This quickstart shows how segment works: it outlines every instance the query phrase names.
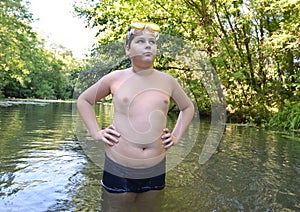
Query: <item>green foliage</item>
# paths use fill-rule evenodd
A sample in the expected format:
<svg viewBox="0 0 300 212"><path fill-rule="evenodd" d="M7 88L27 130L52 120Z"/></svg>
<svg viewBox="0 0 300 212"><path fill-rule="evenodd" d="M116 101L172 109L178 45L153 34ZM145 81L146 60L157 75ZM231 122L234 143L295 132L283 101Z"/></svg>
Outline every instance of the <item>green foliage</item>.
<svg viewBox="0 0 300 212"><path fill-rule="evenodd" d="M74 85L74 81L77 77L79 70L79 64L74 60L69 52L63 48L55 46L55 51L46 49L43 40L38 39L37 35L32 29L30 25L32 22L32 16L28 11L26 2L19 0L5 0L0 3L0 79L0 97L36 98L64 99L71 98Z"/></svg>
<svg viewBox="0 0 300 212"><path fill-rule="evenodd" d="M192 0L176 1L161 0L151 1L127 1L123 0L113 1L109 0L91 4L92 1L86 0L86 5L81 5L76 8L79 15L85 17L89 25L99 29L98 37L100 45L123 39L128 25L134 19L145 21L154 21L161 26L163 34L175 35L189 41L207 54L214 68L221 79L230 117L241 122L254 122L259 124L267 121L275 109L282 107L284 100L299 101L299 68L300 56L299 47L300 0L291 1L277 0L240 1L232 0L210 1L206 0L196 1ZM164 61L158 58L163 70L171 64L176 68L172 72L189 86L198 97L200 105L202 97L206 103L205 92L196 86L197 80L195 76L186 75L184 69L177 69L180 64L168 59ZM204 104L199 107L208 109Z"/></svg>
<svg viewBox="0 0 300 212"><path fill-rule="evenodd" d="M273 115L270 120L268 125L274 129L275 128L283 130L295 130L300 129L300 103L292 103L288 101L285 101L285 104L283 108L278 112Z"/></svg>
<svg viewBox="0 0 300 212"><path fill-rule="evenodd" d="M83 91L98 81L100 78L114 70L125 68L130 66L130 62L128 58L125 54L124 44L119 42L107 44L98 47L97 52L94 52L94 54L87 62L80 73L74 89L74 93L73 98L77 98Z"/></svg>
<svg viewBox="0 0 300 212"><path fill-rule="evenodd" d="M102 76L106 71L101 71L105 67L109 66L115 68L114 63L118 64L121 57L114 57L114 52L102 51L103 47L111 45L115 42L119 42L124 43L126 31L131 21L135 19L143 21L152 21L158 23L161 27L162 36L158 39L158 48L159 50L155 65L155 68L169 73L173 75L181 81L186 89L192 92L191 95L193 95L198 103L198 107L203 111L209 112L210 108L210 101L206 92L205 88L201 83L202 79L192 74L194 70L187 64L177 57L185 55L184 42L183 37L188 38L192 43L192 38L195 38L195 33L197 30L197 23L192 23L193 27L191 30L185 26L187 20L191 17L193 11L188 8L188 6L180 1L173 1L172 3L167 1L128 1L121 0L117 1L108 1L93 3L85 0L86 4L75 6L76 10L79 15L86 18L88 25L99 29L98 33L99 47L95 49L94 53L97 59L100 58L97 64L98 72L92 72L95 76L86 78L93 79ZM110 64L107 64L106 61L114 61ZM89 75L85 70L84 75ZM124 52L123 46L120 51ZM100 61L105 61L105 65ZM104 56L106 54L108 58Z"/></svg>

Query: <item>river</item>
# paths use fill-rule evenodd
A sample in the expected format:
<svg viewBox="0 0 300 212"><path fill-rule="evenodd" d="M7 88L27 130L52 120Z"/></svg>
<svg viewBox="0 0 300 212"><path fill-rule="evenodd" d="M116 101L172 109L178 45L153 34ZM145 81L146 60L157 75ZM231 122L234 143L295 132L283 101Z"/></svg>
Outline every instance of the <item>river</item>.
<svg viewBox="0 0 300 212"><path fill-rule="evenodd" d="M210 120L200 117L200 124L189 129L189 135L197 139L187 148L183 147L188 141L183 142L181 147L174 146L174 152L170 151L169 155L183 150L187 150L179 161L168 169L162 204L161 211L300 211L300 140L299 135L278 133L260 128L230 124L226 124L224 135L216 151L210 159L204 164L199 164L199 156L204 145L210 126ZM74 121L74 108L72 103L58 102L22 102L16 101L0 108L0 211L104 211L105 200L101 186L102 168L91 156L84 145L84 140L78 134ZM100 119L106 123L110 122L111 106L96 106Z"/></svg>

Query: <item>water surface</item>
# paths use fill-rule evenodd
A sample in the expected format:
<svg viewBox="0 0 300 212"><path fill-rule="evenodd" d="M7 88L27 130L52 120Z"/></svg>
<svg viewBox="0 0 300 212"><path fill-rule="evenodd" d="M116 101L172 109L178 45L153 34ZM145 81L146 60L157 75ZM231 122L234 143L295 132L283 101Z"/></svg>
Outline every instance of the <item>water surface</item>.
<svg viewBox="0 0 300 212"><path fill-rule="evenodd" d="M200 165L198 161L210 126L209 120L201 119L199 129L190 129L188 133L192 136L198 134L197 141L187 156L183 161L167 173L167 183L164 193L162 211L300 211L300 138L296 135L286 135L251 127L247 127L228 124L223 139L216 152L207 163ZM104 211L103 207L105 203L100 182L102 174L102 170L86 153L82 148L82 141L78 141L74 127L71 103L43 103L39 102L35 104L16 104L6 107L0 107L0 211ZM100 107L101 114L110 114L105 107ZM108 116L104 117L107 124L112 119ZM179 145L177 150L185 147Z"/></svg>

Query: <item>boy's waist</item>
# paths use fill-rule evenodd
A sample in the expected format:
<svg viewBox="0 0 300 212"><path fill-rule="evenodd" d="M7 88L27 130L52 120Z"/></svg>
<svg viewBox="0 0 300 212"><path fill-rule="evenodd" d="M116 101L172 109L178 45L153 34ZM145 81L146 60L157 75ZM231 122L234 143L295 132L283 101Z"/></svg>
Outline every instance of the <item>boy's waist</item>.
<svg viewBox="0 0 300 212"><path fill-rule="evenodd" d="M106 150L106 154L110 159L119 164L126 167L137 169L141 169L148 168L154 166L159 163L165 158L166 154L164 149L160 150L161 149L150 149L142 150L136 149L136 150L124 147L120 148L117 148L118 144L116 146L112 147L107 147Z"/></svg>
<svg viewBox="0 0 300 212"><path fill-rule="evenodd" d="M154 177L165 173L166 159L164 154L162 158L156 158L161 161L159 161L155 164L149 167L140 168L136 168L125 166L117 162L112 159L106 153L105 157L105 161L104 170L110 173L121 177L133 179L144 179Z"/></svg>

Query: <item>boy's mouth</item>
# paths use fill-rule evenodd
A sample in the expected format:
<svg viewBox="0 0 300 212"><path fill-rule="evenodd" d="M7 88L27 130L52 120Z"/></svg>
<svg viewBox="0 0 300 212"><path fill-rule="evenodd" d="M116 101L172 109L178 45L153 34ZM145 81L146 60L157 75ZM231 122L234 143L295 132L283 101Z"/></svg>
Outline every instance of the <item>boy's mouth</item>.
<svg viewBox="0 0 300 212"><path fill-rule="evenodd" d="M145 52L144 55L147 56L151 56L153 54L150 52Z"/></svg>

